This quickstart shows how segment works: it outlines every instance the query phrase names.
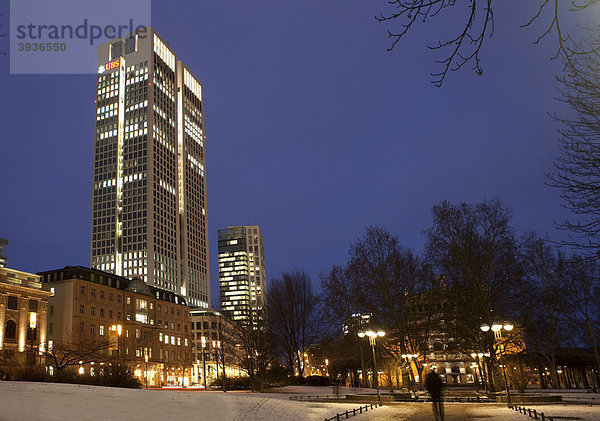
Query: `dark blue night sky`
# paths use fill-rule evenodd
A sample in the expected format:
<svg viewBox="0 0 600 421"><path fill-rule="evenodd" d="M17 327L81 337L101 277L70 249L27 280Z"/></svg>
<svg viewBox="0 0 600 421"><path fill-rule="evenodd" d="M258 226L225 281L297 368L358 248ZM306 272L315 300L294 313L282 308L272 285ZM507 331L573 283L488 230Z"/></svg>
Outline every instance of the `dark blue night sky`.
<svg viewBox="0 0 600 421"><path fill-rule="evenodd" d="M531 28L520 28L536 10L536 5L514 0L495 3L496 27L494 38L486 41L482 55L484 75L479 78L467 68L449 75L442 89L430 83L436 55L424 46L456 30L444 19L417 30L390 53L386 30L400 23L378 24L373 16L389 10L386 0L340 0L266 1L205 0L184 2L153 2L153 25L204 84L206 109L208 209L213 306L217 306L216 231L229 225L260 224L264 235L268 278L303 267L315 280L333 264L344 264L349 244L362 234L366 225L381 225L400 237L402 244L420 250L423 244L422 231L431 225L430 208L441 200L474 202L497 196L514 211L514 227L559 237L553 223L569 215L561 208L558 191L544 185L557 153L556 127L546 113L558 110L554 76L563 69L558 61L552 61L556 40L552 36L539 45L532 43L548 23L546 15ZM95 76L91 75L9 75L9 56L0 56L0 110L2 134L0 158L0 237L8 238L9 267L32 272L72 265L89 265L90 223ZM7 25L8 2L4 2L2 21Z"/></svg>

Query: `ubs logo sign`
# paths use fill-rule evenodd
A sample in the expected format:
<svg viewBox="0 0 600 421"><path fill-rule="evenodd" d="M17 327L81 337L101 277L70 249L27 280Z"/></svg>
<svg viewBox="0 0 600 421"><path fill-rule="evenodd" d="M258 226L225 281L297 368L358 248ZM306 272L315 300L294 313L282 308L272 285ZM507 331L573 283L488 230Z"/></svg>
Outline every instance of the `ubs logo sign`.
<svg viewBox="0 0 600 421"><path fill-rule="evenodd" d="M106 71L111 70L115 68L119 67L120 62L119 59L117 59L100 66L98 68L98 74L104 73Z"/></svg>

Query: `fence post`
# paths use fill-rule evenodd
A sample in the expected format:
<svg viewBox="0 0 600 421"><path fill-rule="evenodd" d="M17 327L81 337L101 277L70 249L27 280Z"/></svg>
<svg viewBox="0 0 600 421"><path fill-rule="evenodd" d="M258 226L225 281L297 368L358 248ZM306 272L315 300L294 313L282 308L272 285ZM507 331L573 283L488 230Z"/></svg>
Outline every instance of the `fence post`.
<svg viewBox="0 0 600 421"><path fill-rule="evenodd" d="M360 413L361 415L362 413L362 406L359 407Z"/></svg>
<svg viewBox="0 0 600 421"><path fill-rule="evenodd" d="M348 412L348 410L345 411L346 419L350 418L349 417Z"/></svg>
<svg viewBox="0 0 600 421"><path fill-rule="evenodd" d="M544 414L542 411L541 416L542 421L546 421L544 420L546 419Z"/></svg>
<svg viewBox="0 0 600 421"><path fill-rule="evenodd" d="M528 416L531 417L532 417L531 413L531 409L529 407L528 410Z"/></svg>
<svg viewBox="0 0 600 421"><path fill-rule="evenodd" d="M340 414L338 414L340 413L336 414L336 421L339 421L340 419Z"/></svg>
<svg viewBox="0 0 600 421"><path fill-rule="evenodd" d="M356 410L357 409L353 408L353 416L357 415L356 414Z"/></svg>
<svg viewBox="0 0 600 421"><path fill-rule="evenodd" d="M533 411L534 414L534 418L537 419L538 419L537 412L535 408Z"/></svg>

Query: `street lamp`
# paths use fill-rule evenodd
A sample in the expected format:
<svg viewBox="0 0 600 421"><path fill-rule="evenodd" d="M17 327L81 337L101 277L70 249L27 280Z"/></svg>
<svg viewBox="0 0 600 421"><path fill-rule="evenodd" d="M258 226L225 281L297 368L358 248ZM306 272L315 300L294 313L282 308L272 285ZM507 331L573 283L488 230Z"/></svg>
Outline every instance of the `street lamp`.
<svg viewBox="0 0 600 421"><path fill-rule="evenodd" d="M119 361L120 341L120 337L122 333L122 325L120 324L114 324L110 327L110 331L115 332L116 332L117 336L117 342L116 347L117 353L116 355L117 365L118 367Z"/></svg>
<svg viewBox="0 0 600 421"><path fill-rule="evenodd" d="M205 353L206 341L206 337L202 335L201 339L202 353L203 371L203 375L204 391L206 391L207 384L206 379L206 368Z"/></svg>
<svg viewBox="0 0 600 421"><path fill-rule="evenodd" d="M219 362L222 362L222 388L223 392L227 392L226 388L225 379L226 379L225 366L223 351L220 340L217 340L217 366L218 368Z"/></svg>
<svg viewBox="0 0 600 421"><path fill-rule="evenodd" d="M35 330L37 326L37 314L34 312L30 312L29 315L29 326L30 330L31 348L31 353L33 354L33 358L32 359L34 364L36 363L37 358L34 351L34 341L38 338L34 338Z"/></svg>
<svg viewBox="0 0 600 421"><path fill-rule="evenodd" d="M418 354L402 354L400 357L404 359L408 366L408 370L409 380L411 381L413 388L413 392L416 397L416 379L414 379L414 376L412 372L412 359L416 359L418 358Z"/></svg>
<svg viewBox="0 0 600 421"><path fill-rule="evenodd" d="M506 321L502 323L498 321L496 321L490 326L484 322L480 327L483 332L487 332L491 329L494 334L494 339L498 340L502 338L502 329L508 331L512 331L515 326L511 323ZM511 402L509 386L506 371L506 364L501 364L506 388L507 399L507 403L510 408L512 406ZM499 356L505 355L505 348L503 345Z"/></svg>
<svg viewBox="0 0 600 421"><path fill-rule="evenodd" d="M487 393L487 384L485 378L485 374L483 370L482 371L481 360L484 357L488 357L491 355L488 353L477 352L473 352L472 354L471 352L471 356L476 362L476 368L478 369L479 373L479 379L483 385L484 389ZM475 374L477 375L477 371Z"/></svg>
<svg viewBox="0 0 600 421"><path fill-rule="evenodd" d="M146 353L144 357L145 361L145 387L147 390L148 383L147 379L148 377L148 373L147 369L148 365L148 354Z"/></svg>
<svg viewBox="0 0 600 421"><path fill-rule="evenodd" d="M358 335L361 339L368 335L370 345L371 345L373 357L373 364L374 370L373 375L374 385L377 390L378 402L381 406L381 400L379 388L377 371L376 356L375 348L376 344L376 338L385 336L385 332L382 330L375 331L370 329L366 331L359 331Z"/></svg>

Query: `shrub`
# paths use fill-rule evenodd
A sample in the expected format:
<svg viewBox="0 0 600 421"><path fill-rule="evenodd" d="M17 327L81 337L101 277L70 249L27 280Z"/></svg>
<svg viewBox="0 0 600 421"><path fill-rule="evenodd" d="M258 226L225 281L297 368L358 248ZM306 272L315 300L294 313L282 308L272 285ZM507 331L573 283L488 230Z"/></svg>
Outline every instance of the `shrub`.
<svg viewBox="0 0 600 421"><path fill-rule="evenodd" d="M312 375L314 376L310 376L306 377L306 384L310 386L329 386L330 384L330 380L328 377L322 376Z"/></svg>
<svg viewBox="0 0 600 421"><path fill-rule="evenodd" d="M227 378L225 382L226 390L250 390L250 377L233 377L231 378ZM222 388L222 379L217 379L210 384L211 387L215 387Z"/></svg>

